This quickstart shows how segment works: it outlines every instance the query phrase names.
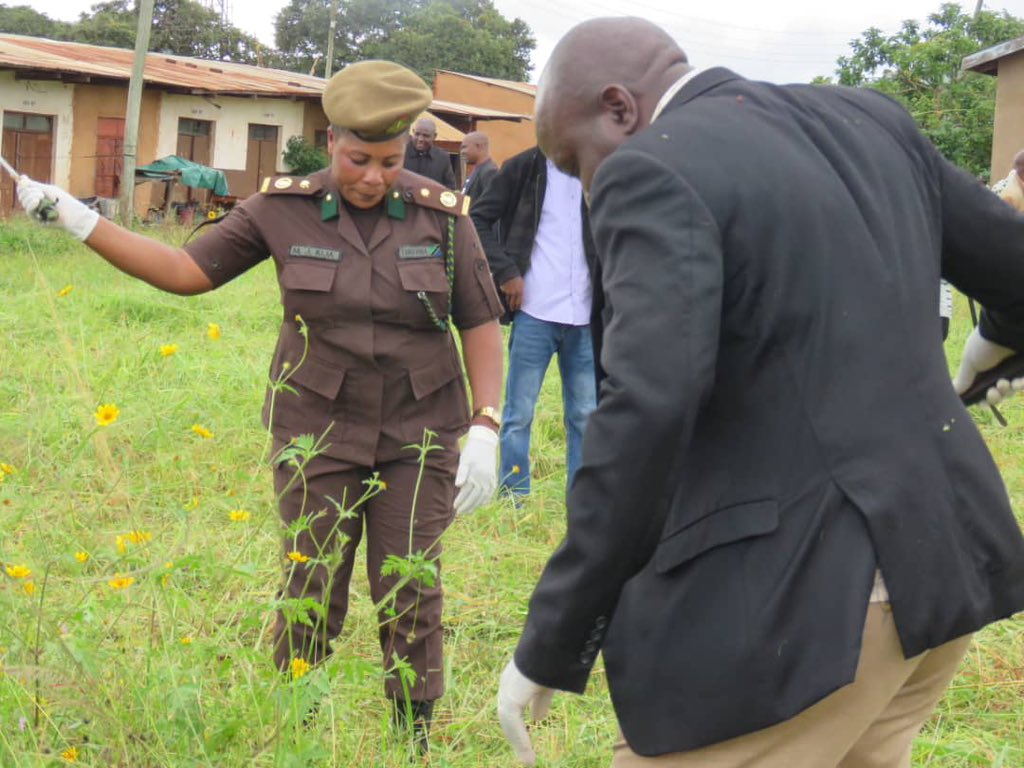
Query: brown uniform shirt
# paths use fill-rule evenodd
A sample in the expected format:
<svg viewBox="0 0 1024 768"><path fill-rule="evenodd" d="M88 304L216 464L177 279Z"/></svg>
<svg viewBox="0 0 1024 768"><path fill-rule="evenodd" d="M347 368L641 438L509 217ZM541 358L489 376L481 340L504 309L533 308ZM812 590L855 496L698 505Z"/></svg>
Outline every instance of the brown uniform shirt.
<svg viewBox="0 0 1024 768"><path fill-rule="evenodd" d="M368 241L363 240L326 170L305 178L282 177L268 182L205 235L185 248L217 287L267 258L274 258L285 312L270 370L271 381L285 376L297 393L268 391L262 415L276 438L286 440L303 433L322 434L332 422L325 455L363 467L409 455L404 445L421 442L424 428L434 430L449 447L468 426L469 412L461 361L451 332L439 329L439 320L465 330L499 317L501 305L473 225L463 210L466 199L434 182L403 170L391 192ZM450 299L445 257L450 216L454 216L454 276ZM309 327L309 350L302 363L304 343L294 316L300 315Z"/></svg>

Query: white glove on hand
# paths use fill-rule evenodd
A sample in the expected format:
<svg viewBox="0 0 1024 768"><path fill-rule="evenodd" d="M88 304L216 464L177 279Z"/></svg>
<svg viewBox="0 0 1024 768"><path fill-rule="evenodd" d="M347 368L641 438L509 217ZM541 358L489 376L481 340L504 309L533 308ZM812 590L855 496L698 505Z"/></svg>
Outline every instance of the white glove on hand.
<svg viewBox="0 0 1024 768"><path fill-rule="evenodd" d="M462 449L456 475L455 484L459 490L454 503L456 514L461 515L469 513L492 498L497 485L496 459L498 442L498 434L483 425L475 425L470 427L466 441Z"/></svg>
<svg viewBox="0 0 1024 768"><path fill-rule="evenodd" d="M24 175L17 181L17 196L21 205L29 215L38 220L37 210L44 200L51 200L58 215L56 222L78 240L83 241L91 234L99 218L99 214L79 201L73 196L58 187L37 182Z"/></svg>
<svg viewBox="0 0 1024 768"><path fill-rule="evenodd" d="M536 764L536 757L523 716L524 709L530 707L533 720L540 720L547 716L555 690L545 687L531 681L518 670L513 659L508 664L501 675L497 699L497 711L500 724L506 738L513 748L519 760L528 767Z"/></svg>
<svg viewBox="0 0 1024 768"><path fill-rule="evenodd" d="M963 350L960 366L952 384L957 394L961 394L969 388L979 374L992 368L1014 354L1014 350L989 341L982 336L979 330L976 326L968 337ZM1024 388L1024 379L1016 379L1012 382L1001 378L996 386L988 388L986 398L990 405L997 405L1014 392Z"/></svg>

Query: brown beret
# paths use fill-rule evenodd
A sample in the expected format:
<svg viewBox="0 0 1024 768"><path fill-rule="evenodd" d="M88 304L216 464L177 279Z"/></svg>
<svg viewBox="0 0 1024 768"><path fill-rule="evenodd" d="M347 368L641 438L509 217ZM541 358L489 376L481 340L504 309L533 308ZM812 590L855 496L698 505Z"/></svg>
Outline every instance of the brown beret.
<svg viewBox="0 0 1024 768"><path fill-rule="evenodd" d="M323 109L331 124L350 130L360 139L371 142L389 140L407 132L412 120L430 104L433 98L431 89L416 73L396 63L380 60L368 60L349 65L333 76L326 85L322 98Z"/></svg>

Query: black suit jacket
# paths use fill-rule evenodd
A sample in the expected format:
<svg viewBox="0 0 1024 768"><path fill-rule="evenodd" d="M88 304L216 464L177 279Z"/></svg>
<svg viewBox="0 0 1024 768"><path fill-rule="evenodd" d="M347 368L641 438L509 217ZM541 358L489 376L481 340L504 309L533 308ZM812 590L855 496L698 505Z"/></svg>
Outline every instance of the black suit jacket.
<svg viewBox="0 0 1024 768"><path fill-rule="evenodd" d="M1024 220L976 181L944 160L898 105L873 91L817 86L776 86L751 82L716 68L691 79L652 126L619 147L600 167L592 184L592 222L600 267L602 383L583 441L583 462L568 495L568 532L536 587L515 662L528 677L546 686L582 692L599 649L603 650L611 694L626 739L636 752L650 756L715 743L789 718L853 679L875 566L884 574L904 654L912 656L1024 608L1024 543L1000 476L971 418L954 392L934 320L940 275L987 307L982 328L989 339L1024 350Z"/></svg>
<svg viewBox="0 0 1024 768"><path fill-rule="evenodd" d="M468 196L472 200L477 198L483 194L492 179L498 173L498 167L492 159L488 159L483 163L479 164L470 175L462 193Z"/></svg>
<svg viewBox="0 0 1024 768"><path fill-rule="evenodd" d="M456 181L449 154L433 145L426 153L421 154L416 151L413 141L409 140L406 149L404 165L405 169L434 180L451 189L456 188Z"/></svg>

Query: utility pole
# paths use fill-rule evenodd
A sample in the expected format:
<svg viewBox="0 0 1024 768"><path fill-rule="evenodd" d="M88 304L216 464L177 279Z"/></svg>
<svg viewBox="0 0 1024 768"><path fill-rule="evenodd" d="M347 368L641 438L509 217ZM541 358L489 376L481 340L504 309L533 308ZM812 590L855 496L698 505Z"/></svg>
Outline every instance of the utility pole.
<svg viewBox="0 0 1024 768"><path fill-rule="evenodd" d="M977 0L977 1L974 13L974 19L976 20L981 12L984 0Z"/></svg>
<svg viewBox="0 0 1024 768"><path fill-rule="evenodd" d="M331 0L329 20L329 35L327 43L327 47L325 69L325 80L330 78L332 74L332 70L334 46L336 31L337 0Z"/></svg>
<svg viewBox="0 0 1024 768"><path fill-rule="evenodd" d="M138 18L133 67L128 91L125 126L123 167L121 177L121 219L125 226L130 226L133 220L134 208L135 173L137 162L138 133L144 78L144 70L151 29L154 4L154 0L138 0Z"/></svg>

